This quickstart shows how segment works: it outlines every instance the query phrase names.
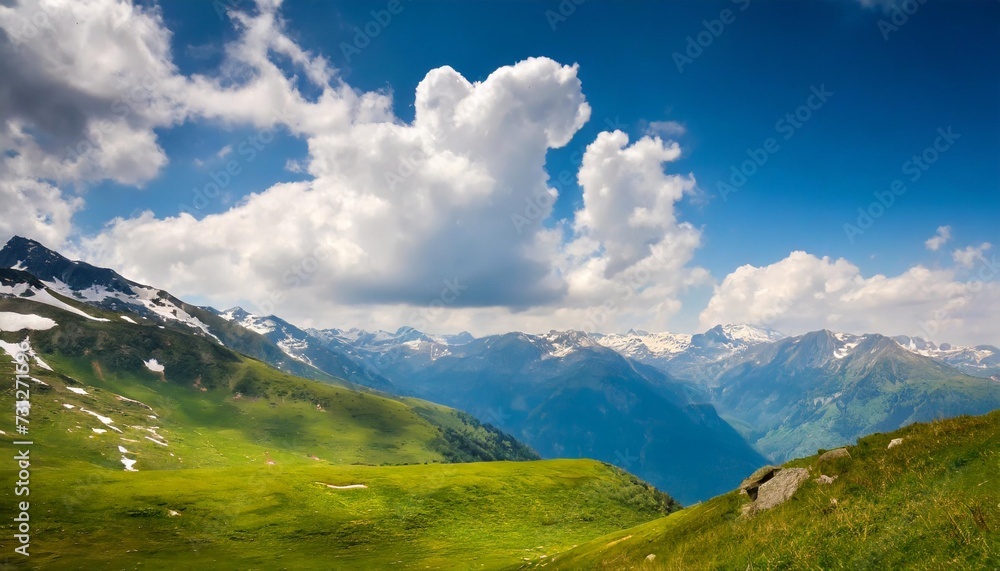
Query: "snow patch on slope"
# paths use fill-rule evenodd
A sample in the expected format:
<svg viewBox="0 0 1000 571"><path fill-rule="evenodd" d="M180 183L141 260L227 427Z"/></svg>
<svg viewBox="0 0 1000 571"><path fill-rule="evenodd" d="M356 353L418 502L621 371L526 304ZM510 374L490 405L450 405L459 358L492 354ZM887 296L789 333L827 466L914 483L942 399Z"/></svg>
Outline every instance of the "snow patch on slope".
<svg viewBox="0 0 1000 571"><path fill-rule="evenodd" d="M32 314L23 314L11 312L0 312L0 331L6 331L35 330L44 331L54 327L58 324L52 319Z"/></svg>
<svg viewBox="0 0 1000 571"><path fill-rule="evenodd" d="M117 432L122 433L122 431L113 425L113 421L111 418L103 416L95 412L82 408L81 407L80 411L95 417L109 428Z"/></svg>
<svg viewBox="0 0 1000 571"><path fill-rule="evenodd" d="M105 318L100 318L94 317L71 305L55 297L47 289L34 288L25 283L19 283L11 286L0 285L0 297L17 297L52 306L86 318L93 321L104 322L111 321ZM67 289L69 288L63 284Z"/></svg>
<svg viewBox="0 0 1000 571"><path fill-rule="evenodd" d="M138 305L158 316L165 321L176 321L201 331L221 344L221 340L212 333L207 325L196 317L192 316L176 304L172 303L161 290L141 285L130 285L136 295L130 295L122 292L110 290L103 286L95 285L89 288L80 290L74 290L59 280L52 282L45 282L49 287L61 294L91 303L102 303L110 299L116 300L128 305ZM135 322L122 316L126 321Z"/></svg>
<svg viewBox="0 0 1000 571"><path fill-rule="evenodd" d="M30 357L34 359L36 364L40 367L47 370L52 371L53 369L41 359L31 347L27 340L21 344L10 343L0 340L0 348L12 358L16 360L16 356L21 353L21 345L27 343L28 350L25 353Z"/></svg>
<svg viewBox="0 0 1000 571"><path fill-rule="evenodd" d="M128 458L122 455L121 462L125 466L125 471L134 472L139 471L133 467L137 462L137 460ZM120 446L119 449L123 449Z"/></svg>
<svg viewBox="0 0 1000 571"><path fill-rule="evenodd" d="M158 373L163 373L165 370L165 366L159 363L154 357L144 362L145 367L151 371Z"/></svg>

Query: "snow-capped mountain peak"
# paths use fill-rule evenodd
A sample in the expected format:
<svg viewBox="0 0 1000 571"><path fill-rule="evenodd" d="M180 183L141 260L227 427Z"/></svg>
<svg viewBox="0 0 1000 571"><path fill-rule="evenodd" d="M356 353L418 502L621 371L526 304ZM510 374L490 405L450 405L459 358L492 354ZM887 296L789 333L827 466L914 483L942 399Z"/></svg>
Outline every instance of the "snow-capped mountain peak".
<svg viewBox="0 0 1000 571"><path fill-rule="evenodd" d="M175 321L192 328L221 344L219 340L205 323L185 310L182 303L163 291L128 280L112 270L93 266L84 262L70 260L35 241L15 236L0 251L0 267L15 268L28 272L43 283L47 288L63 296L113 311L130 311L145 317L162 321Z"/></svg>
<svg viewBox="0 0 1000 571"><path fill-rule="evenodd" d="M227 320L238 324L245 328L262 335L266 335L275 331L278 327L273 316L267 317L261 317L248 312L242 308L237 306L218 314L223 318Z"/></svg>
<svg viewBox="0 0 1000 571"><path fill-rule="evenodd" d="M1000 374L1000 348L991 345L963 346L958 346L947 343L936 344L918 337L902 336L897 336L892 339L905 349L913 353L924 356L949 365L969 374L984 377Z"/></svg>
<svg viewBox="0 0 1000 571"><path fill-rule="evenodd" d="M583 348L590 348L600 346L598 342L583 332L574 330L562 331L551 330L549 333L534 336L547 345L546 349L551 357L563 357L573 352Z"/></svg>
<svg viewBox="0 0 1000 571"><path fill-rule="evenodd" d="M732 340L752 344L766 343L776 341L786 336L777 331L767 328L745 324L728 324L720 326L725 335Z"/></svg>

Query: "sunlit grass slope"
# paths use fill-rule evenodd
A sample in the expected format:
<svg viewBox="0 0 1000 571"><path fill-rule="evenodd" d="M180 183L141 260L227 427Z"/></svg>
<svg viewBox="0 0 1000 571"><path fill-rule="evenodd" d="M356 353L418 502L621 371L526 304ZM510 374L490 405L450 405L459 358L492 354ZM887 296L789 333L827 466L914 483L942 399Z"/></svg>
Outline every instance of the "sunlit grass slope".
<svg viewBox="0 0 1000 571"><path fill-rule="evenodd" d="M553 558L546 569L791 569L922 569L1000 569L1000 410L984 416L959 418L911 426L894 433L870 435L848 449L852 457L817 466L817 456L789 462L788 467L809 467L813 477L786 503L750 519L741 518L740 510L749 498L732 492L635 528L603 536ZM823 485L814 479L822 473L838 477L833 484ZM903 443L889 450L888 445L892 438L903 438Z"/></svg>

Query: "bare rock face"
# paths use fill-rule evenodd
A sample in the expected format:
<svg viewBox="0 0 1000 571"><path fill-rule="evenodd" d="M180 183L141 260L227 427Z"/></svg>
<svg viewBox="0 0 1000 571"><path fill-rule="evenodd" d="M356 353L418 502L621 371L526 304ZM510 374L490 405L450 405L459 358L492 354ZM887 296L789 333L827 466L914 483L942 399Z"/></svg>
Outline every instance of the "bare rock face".
<svg viewBox="0 0 1000 571"><path fill-rule="evenodd" d="M838 476L834 476L820 475L817 481L820 484L832 484L836 480Z"/></svg>
<svg viewBox="0 0 1000 571"><path fill-rule="evenodd" d="M780 469L769 479L761 484L756 491L756 498L754 502L743 507L743 516L751 516L759 512L773 508L789 500L794 494L809 478L809 471L804 468L791 468L787 469Z"/></svg>
<svg viewBox="0 0 1000 571"><path fill-rule="evenodd" d="M743 481L739 488L740 492L749 496L751 500L757 500L758 490L762 484L772 479L782 468L769 465L761 468L757 470Z"/></svg>
<svg viewBox="0 0 1000 571"><path fill-rule="evenodd" d="M820 463L841 458L851 458L849 451L845 448L840 448L833 450L831 450L823 454L819 457L817 462Z"/></svg>
<svg viewBox="0 0 1000 571"><path fill-rule="evenodd" d="M891 440L888 446L888 449L891 449L902 444L903 442L903 438L896 438Z"/></svg>

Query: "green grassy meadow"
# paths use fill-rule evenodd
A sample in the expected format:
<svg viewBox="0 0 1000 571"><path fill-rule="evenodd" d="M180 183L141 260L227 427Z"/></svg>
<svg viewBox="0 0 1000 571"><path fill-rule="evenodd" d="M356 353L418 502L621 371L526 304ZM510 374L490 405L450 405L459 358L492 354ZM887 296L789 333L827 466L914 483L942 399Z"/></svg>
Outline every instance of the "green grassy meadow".
<svg viewBox="0 0 1000 571"><path fill-rule="evenodd" d="M14 496L15 462L0 462L0 563L21 569L495 569L543 558L603 534L653 520L678 507L669 497L617 468L589 460L470 462L474 460L523 460L538 457L520 443L458 411L416 399L394 398L344 384L322 383L294 377L190 335L146 325L94 322L22 300L0 300L0 309L49 315L60 324L51 330L31 332L30 340L52 372L33 361L30 402L32 557L14 555L12 509L21 499ZM3 408L12 411L15 395L12 381L3 387ZM166 367L163 374L146 369L143 360L154 357ZM5 354L0 375L13 381L14 367ZM0 340L19 343L25 334L3 333ZM86 307L90 314L115 319L114 314ZM2 438L13 441L13 416Z"/></svg>
<svg viewBox="0 0 1000 571"><path fill-rule="evenodd" d="M1000 410L984 416L960 418L910 426L892 434L870 435L849 448L852 457L817 466L817 456L792 461L785 466L810 468L812 478L786 503L750 519L740 517L740 508L750 500L734 491L658 520L598 538L547 561L547 569L767 569L771 570L886 569L940 570L945 569L1000 569ZM821 485L814 480L820 473L838 477L832 485ZM904 438L903 444L891 449L886 448L892 438Z"/></svg>

